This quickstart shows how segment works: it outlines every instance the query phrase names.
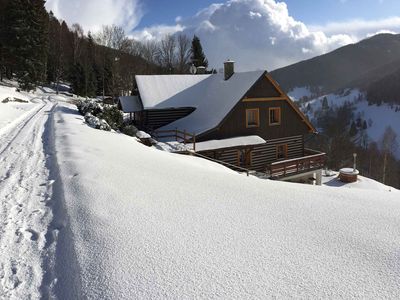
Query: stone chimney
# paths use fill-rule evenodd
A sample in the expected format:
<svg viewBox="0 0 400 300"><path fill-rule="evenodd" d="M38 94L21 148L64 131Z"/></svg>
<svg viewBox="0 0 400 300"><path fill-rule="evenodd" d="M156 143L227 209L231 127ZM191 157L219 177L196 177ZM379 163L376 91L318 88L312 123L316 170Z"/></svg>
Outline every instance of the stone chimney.
<svg viewBox="0 0 400 300"><path fill-rule="evenodd" d="M203 66L199 66L198 68L197 66L197 70L196 74L203 75L201 74L205 74L206 70L207 69Z"/></svg>
<svg viewBox="0 0 400 300"><path fill-rule="evenodd" d="M233 61L229 59L228 60L224 62L224 80L228 80L234 73L234 61Z"/></svg>

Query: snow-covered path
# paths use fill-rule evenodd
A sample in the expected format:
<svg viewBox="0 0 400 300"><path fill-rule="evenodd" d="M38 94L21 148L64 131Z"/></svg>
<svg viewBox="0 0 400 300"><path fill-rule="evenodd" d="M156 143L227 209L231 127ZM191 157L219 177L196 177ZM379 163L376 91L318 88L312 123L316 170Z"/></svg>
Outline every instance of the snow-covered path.
<svg viewBox="0 0 400 300"><path fill-rule="evenodd" d="M50 149L48 140L51 136L47 134L46 129L50 121L49 116L57 105L44 97L38 105L31 110L20 120L0 136L0 295L2 299L35 299L46 293L47 288L43 284L45 260L52 246L52 241L48 239L48 230L52 217L52 210L50 205L51 195L51 181L49 181L49 171L46 165Z"/></svg>

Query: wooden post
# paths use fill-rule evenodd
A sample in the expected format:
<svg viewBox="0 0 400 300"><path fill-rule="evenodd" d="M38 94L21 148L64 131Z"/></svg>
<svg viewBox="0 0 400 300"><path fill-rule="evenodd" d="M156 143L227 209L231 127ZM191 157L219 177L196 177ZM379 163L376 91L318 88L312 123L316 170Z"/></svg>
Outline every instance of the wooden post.
<svg viewBox="0 0 400 300"><path fill-rule="evenodd" d="M178 140L178 131L176 127L175 132L175 136L177 142Z"/></svg>
<svg viewBox="0 0 400 300"><path fill-rule="evenodd" d="M196 137L194 133L193 136L193 151L196 152Z"/></svg>
<svg viewBox="0 0 400 300"><path fill-rule="evenodd" d="M186 145L186 128L184 131L184 145Z"/></svg>

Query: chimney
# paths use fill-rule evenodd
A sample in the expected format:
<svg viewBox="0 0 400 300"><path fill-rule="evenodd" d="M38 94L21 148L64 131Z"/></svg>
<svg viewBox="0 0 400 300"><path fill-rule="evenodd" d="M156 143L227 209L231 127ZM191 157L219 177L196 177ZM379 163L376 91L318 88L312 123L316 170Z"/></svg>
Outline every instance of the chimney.
<svg viewBox="0 0 400 300"><path fill-rule="evenodd" d="M234 61L231 61L229 58L228 60L224 62L224 80L228 80L234 73Z"/></svg>
<svg viewBox="0 0 400 300"><path fill-rule="evenodd" d="M199 75L204 74L205 74L206 70L207 69L203 66L199 66L198 68L197 66L197 70L196 74L201 74Z"/></svg>

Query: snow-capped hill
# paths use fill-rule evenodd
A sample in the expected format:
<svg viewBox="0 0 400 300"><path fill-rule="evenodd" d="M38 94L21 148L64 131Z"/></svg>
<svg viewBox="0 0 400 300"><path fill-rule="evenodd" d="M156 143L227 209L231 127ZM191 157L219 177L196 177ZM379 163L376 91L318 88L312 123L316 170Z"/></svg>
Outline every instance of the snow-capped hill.
<svg viewBox="0 0 400 300"><path fill-rule="evenodd" d="M367 121L368 127L366 131L370 140L379 143L382 139L386 128L389 126L395 131L398 137L400 137L400 106L384 104L378 105L370 105L365 99L365 95L358 89L346 89L340 94L334 94L334 93L321 96L303 103L301 108L307 115L312 122L316 123L316 118L321 110L323 109L323 105L327 105L327 108L337 108L344 105L346 102L351 104L355 107L354 114L355 116ZM397 150L396 156L400 159L400 146Z"/></svg>

